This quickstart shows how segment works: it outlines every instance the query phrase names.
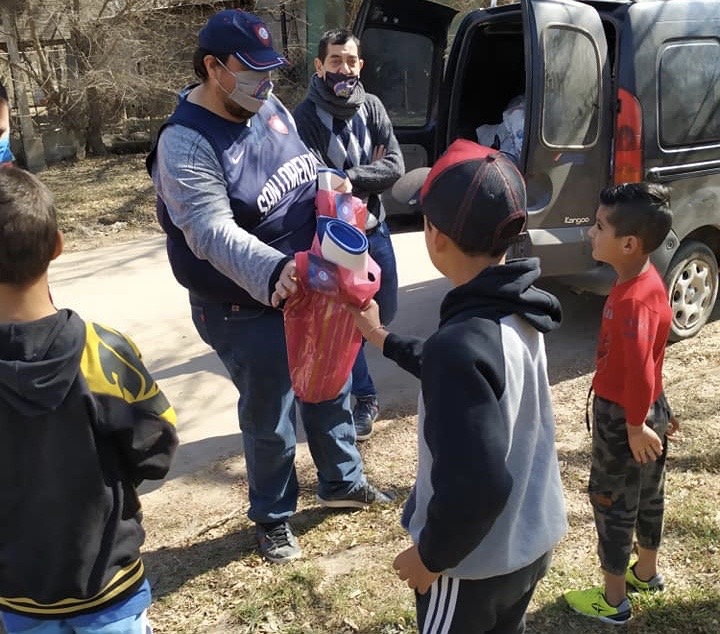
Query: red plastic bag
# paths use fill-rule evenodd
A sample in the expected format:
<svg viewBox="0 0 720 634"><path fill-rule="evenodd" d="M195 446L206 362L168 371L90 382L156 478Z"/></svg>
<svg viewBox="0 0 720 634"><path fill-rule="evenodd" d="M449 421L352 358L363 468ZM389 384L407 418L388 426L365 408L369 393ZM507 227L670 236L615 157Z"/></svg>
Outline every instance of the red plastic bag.
<svg viewBox="0 0 720 634"><path fill-rule="evenodd" d="M310 251L296 253L295 258L299 290L285 303L284 318L290 375L294 392L303 402L316 403L336 398L348 380L363 337L355 326L352 316L342 305L348 303L362 308L374 297L380 285L380 268L368 255L366 271L356 272L323 259L319 239L317 235ZM345 195L335 196L333 192L319 191L317 201L319 215L338 218L337 211L344 213L343 208L349 201L352 211L351 224L357 227L364 227L367 209L359 199Z"/></svg>

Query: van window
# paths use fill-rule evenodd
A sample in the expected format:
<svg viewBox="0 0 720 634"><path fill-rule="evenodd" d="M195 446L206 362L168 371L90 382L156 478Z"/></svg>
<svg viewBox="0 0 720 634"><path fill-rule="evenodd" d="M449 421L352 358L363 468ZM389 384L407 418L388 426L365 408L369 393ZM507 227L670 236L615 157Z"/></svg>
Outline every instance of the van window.
<svg viewBox="0 0 720 634"><path fill-rule="evenodd" d="M420 34L370 28L363 33L361 43L361 55L367 61L361 72L361 79L367 91L378 96L385 106L394 126L422 127L428 122L431 97L431 76L433 57L433 42L429 37Z"/></svg>
<svg viewBox="0 0 720 634"><path fill-rule="evenodd" d="M674 43L666 47L662 52L660 58L660 72L658 72L660 113L660 131L662 146L688 145L700 142L720 142L720 44L715 40L700 41Z"/></svg>
<svg viewBox="0 0 720 634"><path fill-rule="evenodd" d="M569 148L580 149L590 147L596 143L599 131L599 110L601 106L601 76L600 55L592 38L586 32L564 25L553 25L544 30L542 43L544 50L543 57L545 63L543 107L541 132L544 145L553 148ZM568 65L570 59L575 61Z"/></svg>

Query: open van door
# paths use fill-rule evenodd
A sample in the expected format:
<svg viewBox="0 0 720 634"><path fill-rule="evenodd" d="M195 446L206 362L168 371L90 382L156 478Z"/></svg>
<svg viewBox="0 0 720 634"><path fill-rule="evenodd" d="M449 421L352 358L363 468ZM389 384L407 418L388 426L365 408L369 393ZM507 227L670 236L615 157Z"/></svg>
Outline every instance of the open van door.
<svg viewBox="0 0 720 634"><path fill-rule="evenodd" d="M425 0L364 0L352 29L361 41L361 56L366 61L360 76L367 91L378 96L385 106L393 123L396 136L402 148L407 170L432 165L438 153L437 140L437 104L441 85L448 30L456 11L449 7Z"/></svg>
<svg viewBox="0 0 720 634"><path fill-rule="evenodd" d="M589 5L571 0L522 0L526 76L529 80L526 95L526 138L524 146L524 171L528 188L529 241L516 247L515 256L532 255L540 257L543 274L553 276L578 273L594 267L586 228L593 224L599 192L609 181L612 134L612 101L606 36L598 12Z"/></svg>

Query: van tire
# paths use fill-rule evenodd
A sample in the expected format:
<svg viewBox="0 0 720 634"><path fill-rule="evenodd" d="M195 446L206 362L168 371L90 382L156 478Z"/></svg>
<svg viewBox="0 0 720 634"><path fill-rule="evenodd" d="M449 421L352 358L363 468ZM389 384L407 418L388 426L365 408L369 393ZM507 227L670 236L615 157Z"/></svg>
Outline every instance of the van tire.
<svg viewBox="0 0 720 634"><path fill-rule="evenodd" d="M692 240L682 244L673 257L665 277L672 313L672 319L669 340L675 342L695 336L709 319L713 311L718 291L718 264L716 256L706 244Z"/></svg>

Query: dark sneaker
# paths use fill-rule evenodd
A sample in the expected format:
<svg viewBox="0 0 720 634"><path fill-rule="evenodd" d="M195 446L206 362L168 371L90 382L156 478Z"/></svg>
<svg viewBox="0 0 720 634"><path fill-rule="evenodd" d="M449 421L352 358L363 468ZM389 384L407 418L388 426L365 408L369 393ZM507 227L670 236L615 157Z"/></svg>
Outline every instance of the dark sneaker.
<svg viewBox="0 0 720 634"><path fill-rule="evenodd" d="M658 573L648 580L644 581L638 578L635 573L635 566L637 562L631 564L628 568L625 575L626 584L628 591L637 591L655 592L664 590L664 579L662 574Z"/></svg>
<svg viewBox="0 0 720 634"><path fill-rule="evenodd" d="M353 412L353 419L356 432L356 438L361 441L367 439L372 435L373 425L379 414L379 406L376 396L372 396L358 397Z"/></svg>
<svg viewBox="0 0 720 634"><path fill-rule="evenodd" d="M267 560L273 563L285 563L301 557L301 550L298 542L287 522L281 522L278 524L256 524L256 536L261 553Z"/></svg>
<svg viewBox="0 0 720 634"><path fill-rule="evenodd" d="M570 608L578 613L601 621L602 622L614 625L620 625L629 621L632 617L632 611L630 602L626 597L619 606L611 606L607 601L602 587L596 587L585 590L565 592L563 596Z"/></svg>
<svg viewBox="0 0 720 634"><path fill-rule="evenodd" d="M330 508L350 508L361 509L366 508L372 504L388 504L394 502L395 496L388 492L382 492L369 483L365 483L359 488L340 498L333 498L327 499L317 496L318 502L323 506Z"/></svg>

